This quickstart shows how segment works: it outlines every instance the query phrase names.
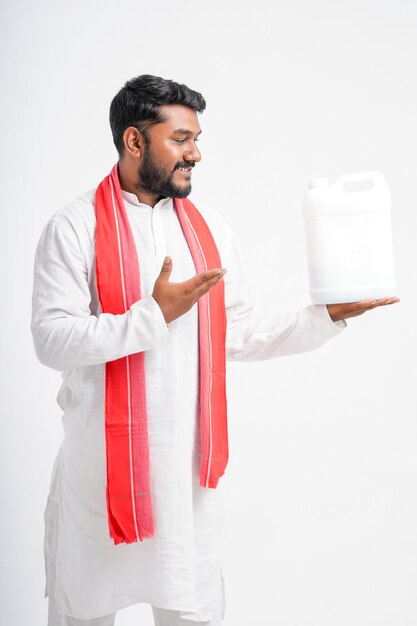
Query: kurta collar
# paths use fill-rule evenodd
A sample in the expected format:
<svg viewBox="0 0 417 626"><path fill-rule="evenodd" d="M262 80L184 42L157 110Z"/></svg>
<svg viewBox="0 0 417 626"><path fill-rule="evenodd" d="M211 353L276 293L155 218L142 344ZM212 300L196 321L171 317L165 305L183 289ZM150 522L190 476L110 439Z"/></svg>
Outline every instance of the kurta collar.
<svg viewBox="0 0 417 626"><path fill-rule="evenodd" d="M122 195L125 200L130 204L135 206L146 207L152 209L149 205L139 202L139 201L135 193L128 192L122 189ZM172 197L166 197L157 202L153 208L155 209L164 207L166 204L167 208L172 205Z"/></svg>

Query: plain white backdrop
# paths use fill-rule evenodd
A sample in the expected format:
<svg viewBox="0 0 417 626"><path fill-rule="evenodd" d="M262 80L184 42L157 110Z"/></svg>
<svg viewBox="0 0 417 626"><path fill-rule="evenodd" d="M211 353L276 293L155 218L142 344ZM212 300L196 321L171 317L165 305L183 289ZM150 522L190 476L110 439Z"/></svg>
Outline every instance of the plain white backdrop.
<svg viewBox="0 0 417 626"><path fill-rule="evenodd" d="M12 626L46 626L47 602L44 598L43 517L53 461L62 437L61 412L55 400L61 376L37 363L29 330L34 249L45 222L62 204L100 183L116 160L107 117L111 99L127 79L146 72L183 82L204 94L208 107L200 117L202 162L194 169L192 199L196 205L219 209L239 237L257 311L287 311L309 305L306 259L300 206L309 178L378 169L384 173L392 190L395 257L400 303L350 320L346 331L316 352L259 363L228 363L230 461L224 478L227 495L228 544L224 570L226 586L226 626L416 626L417 546L416 253L417 219L416 192L417 140L416 114L417 4L409 0L229 1L141 2L137 0L0 1L1 32L1 288L1 485L2 623ZM151 626L150 606L136 605L118 613L116 626Z"/></svg>

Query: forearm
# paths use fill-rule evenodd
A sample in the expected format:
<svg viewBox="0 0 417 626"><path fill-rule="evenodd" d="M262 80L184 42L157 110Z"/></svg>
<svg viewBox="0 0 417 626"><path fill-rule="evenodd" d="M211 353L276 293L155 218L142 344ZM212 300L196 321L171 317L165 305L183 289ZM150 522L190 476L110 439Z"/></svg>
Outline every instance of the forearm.
<svg viewBox="0 0 417 626"><path fill-rule="evenodd" d="M340 322L336 324L332 321L324 305L310 305L302 309L286 314L278 314L267 316L252 314L228 328L227 341L227 360L253 361L258 360L266 360L286 355L305 352L317 349L330 339L342 332L346 326L346 322Z"/></svg>
<svg viewBox="0 0 417 626"><path fill-rule="evenodd" d="M103 313L97 316L92 315L81 317L51 312L47 315L43 314L34 315L31 327L36 353L40 362L47 366L60 371L107 362L135 353L151 349L169 338L169 332L160 308L152 296L147 296L134 304L128 312L118 315Z"/></svg>
<svg viewBox="0 0 417 626"><path fill-rule="evenodd" d="M60 371L107 362L156 347L159 343L168 339L169 333L162 311L153 297L149 294L133 304L127 312L121 314L99 313L93 270L93 258L84 258L75 233L72 229L66 230L51 220L43 230L35 255L31 329L36 353L41 363ZM93 304L94 315L89 307Z"/></svg>

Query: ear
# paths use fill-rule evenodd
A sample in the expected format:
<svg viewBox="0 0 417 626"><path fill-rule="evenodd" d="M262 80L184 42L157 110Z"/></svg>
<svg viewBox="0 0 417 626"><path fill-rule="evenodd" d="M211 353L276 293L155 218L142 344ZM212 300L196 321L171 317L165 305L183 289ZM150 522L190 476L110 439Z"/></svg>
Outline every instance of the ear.
<svg viewBox="0 0 417 626"><path fill-rule="evenodd" d="M145 143L144 138L142 134L136 127L130 126L124 131L123 136L123 140L125 148L125 153L129 154L135 158L142 156Z"/></svg>

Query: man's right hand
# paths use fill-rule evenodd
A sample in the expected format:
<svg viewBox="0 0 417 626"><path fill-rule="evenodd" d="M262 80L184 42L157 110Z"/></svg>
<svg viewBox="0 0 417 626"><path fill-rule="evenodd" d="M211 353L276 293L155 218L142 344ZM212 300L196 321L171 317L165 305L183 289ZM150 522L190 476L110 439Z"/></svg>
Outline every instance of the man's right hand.
<svg viewBox="0 0 417 626"><path fill-rule="evenodd" d="M170 283L169 279L173 265L171 257L166 257L163 264L158 278L155 283L152 295L160 307L167 324L190 310L200 297L206 293L221 280L227 270L219 268L200 273L186 281L178 283Z"/></svg>

